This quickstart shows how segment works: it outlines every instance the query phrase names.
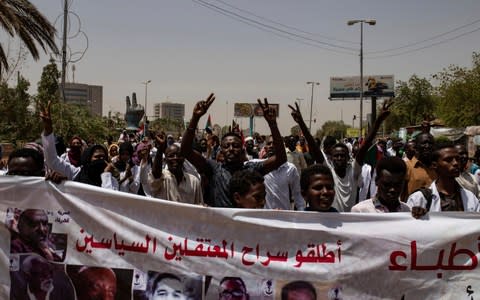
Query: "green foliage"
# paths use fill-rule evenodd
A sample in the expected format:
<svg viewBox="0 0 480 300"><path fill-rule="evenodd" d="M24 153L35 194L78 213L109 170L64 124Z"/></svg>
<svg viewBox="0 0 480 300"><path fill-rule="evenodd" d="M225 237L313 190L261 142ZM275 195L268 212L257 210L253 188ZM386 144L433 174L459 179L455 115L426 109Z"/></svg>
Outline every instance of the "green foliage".
<svg viewBox="0 0 480 300"><path fill-rule="evenodd" d="M296 135L300 135L301 130L299 125L294 125L296 126L291 127L290 131L291 133L291 135L298 136Z"/></svg>
<svg viewBox="0 0 480 300"><path fill-rule="evenodd" d="M436 100L434 96L434 89L430 82L424 78L420 78L416 75L412 75L408 81L409 82L398 81L395 91L396 96L394 104L391 110L391 114L385 122L386 131L398 130L398 128L420 124L426 115L427 116L432 117L432 113L436 106Z"/></svg>
<svg viewBox="0 0 480 300"><path fill-rule="evenodd" d="M54 103L58 102L59 98L59 86L58 81L60 77L60 73L53 59L51 59L49 64L44 67L41 76L41 78L37 85L37 89L38 95L37 93L36 99L40 104L45 105L50 101Z"/></svg>
<svg viewBox="0 0 480 300"><path fill-rule="evenodd" d="M349 126L347 125L342 121L326 121L322 126L320 130L316 132L316 137L330 136L334 136L336 139L340 139L346 136L346 131Z"/></svg>
<svg viewBox="0 0 480 300"><path fill-rule="evenodd" d="M35 127L33 113L29 108L31 97L28 93L29 83L27 80L20 76L17 81L16 87L10 87L5 83L0 84L0 114L3 118L0 118L0 134L1 140L12 142L30 140L34 140L39 132Z"/></svg>
<svg viewBox="0 0 480 300"><path fill-rule="evenodd" d="M160 118L150 122L149 126L149 130L156 132L160 131L169 132L174 132L181 136L185 128L184 129L184 124L182 120L177 120L165 118Z"/></svg>
<svg viewBox="0 0 480 300"><path fill-rule="evenodd" d="M450 66L434 76L440 83L438 89L439 100L438 115L445 123L445 125L453 127L463 127L480 124L480 54L474 52L472 56L472 69L463 68L456 66Z"/></svg>

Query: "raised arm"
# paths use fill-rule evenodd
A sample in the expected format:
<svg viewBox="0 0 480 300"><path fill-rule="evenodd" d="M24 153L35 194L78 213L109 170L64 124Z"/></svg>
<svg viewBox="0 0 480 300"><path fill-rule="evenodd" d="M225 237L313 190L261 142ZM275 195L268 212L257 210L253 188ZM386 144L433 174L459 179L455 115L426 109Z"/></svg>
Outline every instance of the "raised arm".
<svg viewBox="0 0 480 300"><path fill-rule="evenodd" d="M272 156L263 162L264 173L268 173L276 169L286 162L287 160L283 139L278 128L276 118L276 113L273 107L270 107L268 103L267 98L264 98L264 103L259 99L257 100L263 112L263 115L268 124L271 131L272 138L273 142L274 151L275 155Z"/></svg>
<svg viewBox="0 0 480 300"><path fill-rule="evenodd" d="M157 152L154 159L152 166L152 172L153 176L157 179L161 177L162 173L163 161L163 155L166 149L166 141L165 134L166 133L162 132L155 135L155 145L157 149Z"/></svg>
<svg viewBox="0 0 480 300"><path fill-rule="evenodd" d="M300 111L298 103L295 103L296 108L295 108L290 105L288 105L291 110L291 115L296 123L299 125L309 146L309 151L312 155L315 161L320 164L324 162L324 157L320 149L319 145L316 145L316 143L314 139L304 121Z"/></svg>
<svg viewBox="0 0 480 300"><path fill-rule="evenodd" d="M42 144L44 148L44 154L46 166L55 171L65 175L67 179L71 180L80 172L80 168L74 166L58 157L56 151L55 146L55 142L53 134L53 128L51 114L51 101L49 101L46 107L40 104L40 117L43 123Z"/></svg>
<svg viewBox="0 0 480 300"><path fill-rule="evenodd" d="M360 147L356 156L356 161L359 165L363 165L364 160L368 150L372 144L373 140L374 140L379 129L383 121L391 114L389 109L393 103L393 97L383 102L382 110L374 122L373 126L371 130L366 137L364 143Z"/></svg>
<svg viewBox="0 0 480 300"><path fill-rule="evenodd" d="M195 135L195 131L198 125L200 118L206 113L208 109L214 101L215 97L213 93L211 93L206 100L202 100L196 103L193 112L188 128L185 131L182 138L181 149L182 153L186 159L192 163L199 172L205 170L207 166L207 160L199 153L193 150L193 142Z"/></svg>

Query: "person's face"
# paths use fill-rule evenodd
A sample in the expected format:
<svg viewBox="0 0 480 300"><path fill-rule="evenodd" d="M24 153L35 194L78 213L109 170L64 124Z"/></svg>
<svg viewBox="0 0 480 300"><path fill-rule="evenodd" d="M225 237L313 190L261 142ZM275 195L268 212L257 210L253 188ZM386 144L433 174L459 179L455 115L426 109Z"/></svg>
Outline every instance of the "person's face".
<svg viewBox="0 0 480 300"><path fill-rule="evenodd" d="M327 211L331 206L334 200L335 194L334 186L334 182L332 177L324 174L315 174L310 177L310 183L307 190L301 192L306 202L308 203L312 210L319 211Z"/></svg>
<svg viewBox="0 0 480 300"><path fill-rule="evenodd" d="M432 162L432 166L437 173L438 177L458 177L460 174L459 162L460 158L456 149L454 148L444 148L439 151L439 156L438 161Z"/></svg>
<svg viewBox="0 0 480 300"><path fill-rule="evenodd" d="M231 279L223 282L220 287L219 300L246 300L248 299L248 295L245 288L239 280L235 279Z"/></svg>
<svg viewBox="0 0 480 300"><path fill-rule="evenodd" d="M167 136L167 145L171 145L175 142L174 141L173 137L169 136L168 138Z"/></svg>
<svg viewBox="0 0 480 300"><path fill-rule="evenodd" d="M304 137L300 137L299 140L299 144L302 146L306 145L305 144L305 138Z"/></svg>
<svg viewBox="0 0 480 300"><path fill-rule="evenodd" d="M92 269L90 270L86 270L84 276L87 282L88 289L86 292L86 297L90 300L114 300L117 291L116 278L113 272L109 269Z"/></svg>
<svg viewBox="0 0 480 300"><path fill-rule="evenodd" d="M37 166L33 158L29 157L16 157L9 160L8 165L8 175L31 176L42 176L42 170L37 170Z"/></svg>
<svg viewBox="0 0 480 300"><path fill-rule="evenodd" d="M466 147L462 145L455 145L455 149L457 150L459 157L459 167L461 172L463 172L465 169L468 162L468 153Z"/></svg>
<svg viewBox="0 0 480 300"><path fill-rule="evenodd" d="M170 172L175 173L181 170L182 170L184 162L184 157L181 152L180 148L175 145L171 145L173 146L168 147L166 151L165 152L165 157L166 163Z"/></svg>
<svg viewBox="0 0 480 300"><path fill-rule="evenodd" d="M91 158L91 160L92 162L96 160L106 160L107 155L106 154L104 150L100 149L95 149Z"/></svg>
<svg viewBox="0 0 480 300"><path fill-rule="evenodd" d="M246 149L249 153L250 152L252 151L254 147L254 143L253 140L249 140L245 143L246 145Z"/></svg>
<svg viewBox="0 0 480 300"><path fill-rule="evenodd" d="M183 292L183 284L179 281L175 279L171 278L167 278L160 281L154 291L151 300L185 300L186 298Z"/></svg>
<svg viewBox="0 0 480 300"><path fill-rule="evenodd" d="M425 158L429 159L432 154L433 150L433 146L434 142L433 137L427 134L422 134L417 141L415 149L419 156L419 157L421 161L424 157Z"/></svg>
<svg viewBox="0 0 480 300"><path fill-rule="evenodd" d="M290 151L294 151L295 149L296 141L295 137L291 136L288 139L287 147L288 147Z"/></svg>
<svg viewBox="0 0 480 300"><path fill-rule="evenodd" d="M298 289L296 290L292 290L288 292L288 295L287 300L314 300L316 299L314 294L309 290L305 289Z"/></svg>
<svg viewBox="0 0 480 300"><path fill-rule="evenodd" d="M110 150L110 157L114 157L118 155L118 148L116 147L111 147Z"/></svg>
<svg viewBox="0 0 480 300"><path fill-rule="evenodd" d="M80 149L82 146L82 142L78 139L74 139L71 141L70 148L75 149Z"/></svg>
<svg viewBox="0 0 480 300"><path fill-rule="evenodd" d="M119 157L121 161L126 162L130 159L130 155L129 151L125 151L121 152Z"/></svg>
<svg viewBox="0 0 480 300"><path fill-rule="evenodd" d="M336 147L331 149L331 158L335 169L344 169L347 167L348 159L348 151L346 148L342 147Z"/></svg>
<svg viewBox="0 0 480 300"><path fill-rule="evenodd" d="M44 243L47 241L49 230L48 222L48 218L46 214L43 210L26 210L21 214L21 218L18 225L19 232L21 237L33 244L37 244Z"/></svg>
<svg viewBox="0 0 480 300"><path fill-rule="evenodd" d="M238 207L243 208L255 208L253 209L263 208L265 204L265 200L266 194L265 186L263 182L250 185L250 190L246 194L242 196L237 193L233 194Z"/></svg>
<svg viewBox="0 0 480 300"><path fill-rule="evenodd" d="M405 180L405 174L399 173L392 173L386 170L382 170L381 174L377 174L376 183L378 188L377 191L377 195L380 200L385 203L392 204L398 203L400 194L401 194Z"/></svg>
<svg viewBox="0 0 480 300"><path fill-rule="evenodd" d="M200 147L203 153L204 152L207 150L207 140L203 139L200 141Z"/></svg>
<svg viewBox="0 0 480 300"><path fill-rule="evenodd" d="M32 291L39 291L48 292L53 286L53 266L46 261L45 262L38 260L34 260L32 264L29 275L27 273L28 282L31 287Z"/></svg>
<svg viewBox="0 0 480 300"><path fill-rule="evenodd" d="M266 141L264 146L267 157L274 155L273 138L271 137L267 137Z"/></svg>
<svg viewBox="0 0 480 300"><path fill-rule="evenodd" d="M414 156L416 151L415 148L415 143L413 142L408 142L405 147L405 152L407 156L408 157L412 157Z"/></svg>
<svg viewBox="0 0 480 300"><path fill-rule="evenodd" d="M239 162L241 161L243 152L241 140L237 137L233 136L227 136L222 140L221 145L221 150L224 156L224 159L226 163L232 163Z"/></svg>

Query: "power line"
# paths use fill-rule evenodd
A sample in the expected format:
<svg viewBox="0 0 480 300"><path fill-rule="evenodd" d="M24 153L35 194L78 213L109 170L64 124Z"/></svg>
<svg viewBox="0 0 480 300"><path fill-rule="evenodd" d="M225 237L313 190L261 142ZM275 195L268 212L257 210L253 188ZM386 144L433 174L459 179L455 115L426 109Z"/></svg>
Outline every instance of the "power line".
<svg viewBox="0 0 480 300"><path fill-rule="evenodd" d="M328 36L315 33L308 32L301 29L278 22L264 17L256 14L250 11L240 8L221 0L215 0L213 1L219 2L229 7L242 12L250 15L262 20L281 26L285 28L293 30L307 35L316 36L330 40L345 43L358 45L360 43L351 41L343 40Z"/></svg>
<svg viewBox="0 0 480 300"><path fill-rule="evenodd" d="M244 21L243 23L253 26L255 24L257 29L259 25L260 27L268 29L268 32L274 31L282 34L281 37L286 37L285 35L292 37L294 37L297 42L299 39L327 46L334 48L338 48L351 51L357 51L357 49L333 44L306 37L299 34L294 33L278 28L274 26L263 23L241 15L218 6L202 0L191 0L194 2L217 12L222 12L222 14L235 19L238 20L240 19ZM342 53L341 51L325 48L321 49ZM343 51L343 53L349 54L353 54L355 53Z"/></svg>
<svg viewBox="0 0 480 300"><path fill-rule="evenodd" d="M386 55L382 55L376 56L366 57L366 59L370 59L385 58L398 56L418 51L436 46L440 44L446 43L459 38L475 32L480 31L480 27L467 32L466 32L450 38L440 41L418 48L394 54Z"/></svg>
<svg viewBox="0 0 480 300"><path fill-rule="evenodd" d="M394 48L387 49L375 51L371 51L364 53L367 54L372 54L390 52L407 48L420 44L437 39L438 38L449 34L454 32L472 25L480 22L480 19L474 21L464 25L455 28L446 32L438 34L426 39L420 41L407 44L406 45Z"/></svg>

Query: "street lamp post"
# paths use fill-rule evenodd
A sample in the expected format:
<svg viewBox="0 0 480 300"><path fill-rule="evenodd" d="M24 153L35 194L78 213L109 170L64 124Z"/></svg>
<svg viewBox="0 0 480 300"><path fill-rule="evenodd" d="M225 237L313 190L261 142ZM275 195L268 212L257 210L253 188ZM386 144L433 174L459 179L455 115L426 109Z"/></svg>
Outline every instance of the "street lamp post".
<svg viewBox="0 0 480 300"><path fill-rule="evenodd" d="M145 85L145 96L144 113L144 136L146 136L148 132L146 131L148 130L147 125L147 94L148 90L147 88L149 83L151 83L151 80L147 80L147 81L141 83L144 85Z"/></svg>
<svg viewBox="0 0 480 300"><path fill-rule="evenodd" d="M366 23L372 26L376 24L376 20L372 19L370 20L349 20L346 24L350 26L353 25L357 23L360 23L360 116L359 120L360 124L360 136L363 136L362 132L363 132L363 99L363 24Z"/></svg>
<svg viewBox="0 0 480 300"><path fill-rule="evenodd" d="M309 129L310 133L311 131L312 113L313 107L313 101L314 85L318 85L321 83L317 82L307 82L308 85L311 85L311 95L310 112Z"/></svg>

